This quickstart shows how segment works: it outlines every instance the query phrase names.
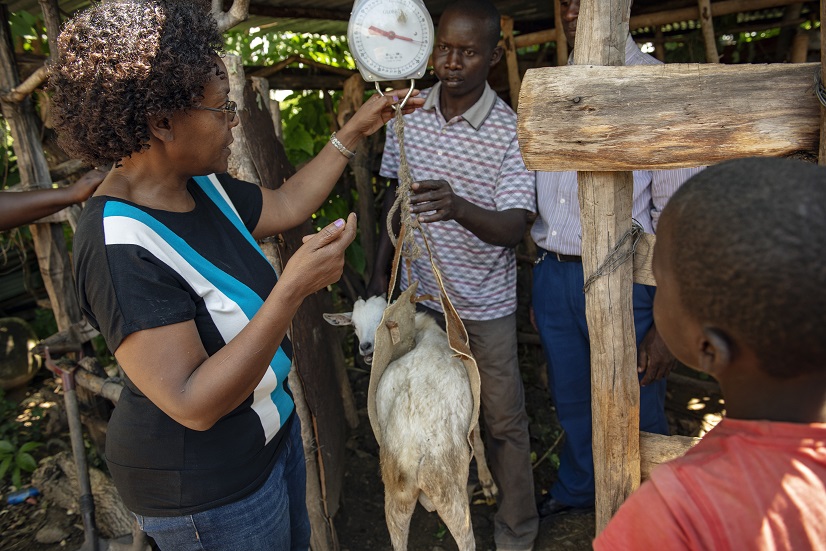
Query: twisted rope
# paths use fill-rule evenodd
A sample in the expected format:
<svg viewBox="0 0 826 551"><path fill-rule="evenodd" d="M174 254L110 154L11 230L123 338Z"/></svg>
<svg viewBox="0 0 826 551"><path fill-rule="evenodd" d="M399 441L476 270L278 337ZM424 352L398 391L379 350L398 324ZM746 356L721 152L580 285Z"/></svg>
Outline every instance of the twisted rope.
<svg viewBox="0 0 826 551"><path fill-rule="evenodd" d="M400 209L401 222L409 231L403 231L402 256L409 261L417 260L422 253L414 238L413 227L422 231L418 221L410 215L410 197L413 180L408 163L404 146L404 120L402 114L402 109L397 109L394 121L394 130L397 137L400 156L400 166L398 171L399 181L394 202L389 211L386 222L387 231L393 245L398 248L397 239L392 228L392 220L395 213Z"/></svg>

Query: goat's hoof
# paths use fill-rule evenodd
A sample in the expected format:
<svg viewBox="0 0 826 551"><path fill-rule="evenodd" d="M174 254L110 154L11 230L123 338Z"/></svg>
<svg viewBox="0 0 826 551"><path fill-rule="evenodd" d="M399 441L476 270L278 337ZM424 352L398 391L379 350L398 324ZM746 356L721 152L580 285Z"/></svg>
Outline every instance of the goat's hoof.
<svg viewBox="0 0 826 551"><path fill-rule="evenodd" d="M485 498L487 505L491 506L495 505L497 501L498 491L496 484L491 481L489 484L482 484L482 488Z"/></svg>

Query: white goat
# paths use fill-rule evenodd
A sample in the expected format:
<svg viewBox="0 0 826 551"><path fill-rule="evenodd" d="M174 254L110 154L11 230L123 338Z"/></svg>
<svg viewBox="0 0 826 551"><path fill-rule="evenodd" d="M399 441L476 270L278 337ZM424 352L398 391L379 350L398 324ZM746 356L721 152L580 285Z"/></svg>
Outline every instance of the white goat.
<svg viewBox="0 0 826 551"><path fill-rule="evenodd" d="M376 409L381 432L380 467L385 489L385 508L386 520L394 551L406 551L411 518L418 499L428 511L436 510L456 541L460 551L473 551L475 547L468 500L467 484L471 450L466 440L473 413L473 398L466 368L449 347L446 334L428 314L418 313L415 319L415 345L412 350L389 364L380 379L376 392ZM324 318L333 325L353 325L366 363L371 364L376 331L387 303L383 297L372 297L366 301L359 299L354 305L352 313L324 314ZM472 431L480 483L488 500L492 501L497 491L486 463L478 425Z"/></svg>

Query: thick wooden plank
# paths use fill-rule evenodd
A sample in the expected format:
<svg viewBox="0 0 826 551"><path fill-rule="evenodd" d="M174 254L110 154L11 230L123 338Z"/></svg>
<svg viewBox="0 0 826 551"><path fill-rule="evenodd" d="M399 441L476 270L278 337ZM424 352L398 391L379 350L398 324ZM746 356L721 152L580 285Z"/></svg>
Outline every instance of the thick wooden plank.
<svg viewBox="0 0 826 551"><path fill-rule="evenodd" d="M641 480L644 481L648 479L652 470L658 465L682 456L702 439L684 436L668 436L644 432L640 432L640 470Z"/></svg>
<svg viewBox="0 0 826 551"><path fill-rule="evenodd" d="M614 271L597 276L586 290L586 316L591 346L592 425L595 479L596 533L600 532L623 502L639 484L639 385L636 372L636 352L632 300L632 262L625 262ZM581 215L583 268L586 281L596 272L631 227L632 197L633 185L631 173L582 172L578 176L578 192ZM575 64L624 65L630 0L582 0L578 21L577 43L573 53Z"/></svg>
<svg viewBox="0 0 826 551"><path fill-rule="evenodd" d="M519 141L527 168L534 170L599 170L606 171L703 166L729 159L750 156L785 156L798 153L817 153L819 108L812 84L818 63L758 65L680 64L622 67L553 67L528 70L523 80L518 121Z"/></svg>

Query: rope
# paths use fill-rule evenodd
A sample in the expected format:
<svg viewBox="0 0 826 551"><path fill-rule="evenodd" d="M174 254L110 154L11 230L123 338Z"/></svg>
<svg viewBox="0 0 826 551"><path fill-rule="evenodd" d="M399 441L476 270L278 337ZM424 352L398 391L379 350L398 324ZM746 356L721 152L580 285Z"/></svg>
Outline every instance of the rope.
<svg viewBox="0 0 826 551"><path fill-rule="evenodd" d="M400 209L401 222L408 230L399 233L403 235L402 250L402 255L406 260L411 261L418 259L422 253L415 241L413 228L422 229L416 220L410 216L410 197L413 180L407 160L404 145L404 120L402 114L402 109L397 109L394 121L394 129L397 137L400 156L400 166L398 171L399 181L394 202L389 211L386 222L388 234L394 247L398 247L397 240L392 228L392 220L395 213Z"/></svg>
<svg viewBox="0 0 826 551"><path fill-rule="evenodd" d="M587 293L590 287L598 278L613 272L634 255L638 243L643 232L643 228L637 221L632 219L632 226L620 239L597 270L589 276L584 285L583 292ZM622 251L623 246L630 240L630 246L627 251Z"/></svg>

